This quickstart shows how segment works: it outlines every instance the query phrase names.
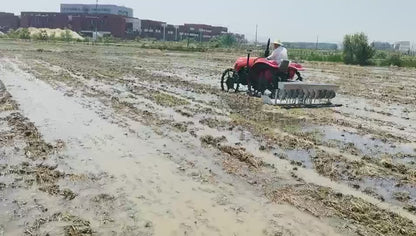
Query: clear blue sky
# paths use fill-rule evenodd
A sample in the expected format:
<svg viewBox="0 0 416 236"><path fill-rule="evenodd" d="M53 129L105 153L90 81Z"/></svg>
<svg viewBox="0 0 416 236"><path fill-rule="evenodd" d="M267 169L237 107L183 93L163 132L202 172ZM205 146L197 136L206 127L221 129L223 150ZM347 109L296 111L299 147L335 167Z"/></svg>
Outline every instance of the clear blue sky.
<svg viewBox="0 0 416 236"><path fill-rule="evenodd" d="M346 33L365 32L371 40L376 40L393 42L401 40L416 41L416 32L414 28L416 20L416 1L412 0L301 0L292 1L286 0L207 0L201 1L191 0L100 0L98 3L122 5L133 8L135 17L165 21L172 24L193 23L202 23L227 26L231 32L243 33L250 39L254 39L255 25L259 25L259 38L263 40L269 37L286 41L315 41L318 34L320 41L333 42L341 42L343 37ZM95 3L95 0L1 0L0 11L13 12L19 15L21 11L59 11L61 3Z"/></svg>

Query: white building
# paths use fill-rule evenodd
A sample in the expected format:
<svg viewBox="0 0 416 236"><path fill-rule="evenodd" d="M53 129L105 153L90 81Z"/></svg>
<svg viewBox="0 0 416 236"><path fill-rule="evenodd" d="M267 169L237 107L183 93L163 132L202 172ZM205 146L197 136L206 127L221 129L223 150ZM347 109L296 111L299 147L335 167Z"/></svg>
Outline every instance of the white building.
<svg viewBox="0 0 416 236"><path fill-rule="evenodd" d="M61 13L82 14L80 13L89 14L105 14L120 15L128 17L133 17L133 10L134 9L121 6L113 5L107 5L97 4L99 5L91 4L61 4Z"/></svg>
<svg viewBox="0 0 416 236"><path fill-rule="evenodd" d="M127 26L127 30L133 32L141 32L141 20L137 18L125 18Z"/></svg>
<svg viewBox="0 0 416 236"><path fill-rule="evenodd" d="M394 44L394 49L397 50L401 52L409 52L411 49L411 45L410 41L399 41Z"/></svg>

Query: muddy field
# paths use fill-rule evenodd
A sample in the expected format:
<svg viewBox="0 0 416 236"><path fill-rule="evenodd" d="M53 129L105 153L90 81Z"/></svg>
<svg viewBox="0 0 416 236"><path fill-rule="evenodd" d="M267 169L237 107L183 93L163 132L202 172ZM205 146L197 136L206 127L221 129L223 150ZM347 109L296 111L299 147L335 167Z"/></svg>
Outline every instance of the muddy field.
<svg viewBox="0 0 416 236"><path fill-rule="evenodd" d="M416 235L416 70L392 68L358 67L336 64L302 62L307 69L304 74L307 81L336 83L342 88L335 102L345 106L336 108L288 110L262 104L261 99L220 91L219 76L241 54L218 52L190 53L141 49L121 46L90 46L74 44L48 44L0 41L0 235L260 235Z"/></svg>

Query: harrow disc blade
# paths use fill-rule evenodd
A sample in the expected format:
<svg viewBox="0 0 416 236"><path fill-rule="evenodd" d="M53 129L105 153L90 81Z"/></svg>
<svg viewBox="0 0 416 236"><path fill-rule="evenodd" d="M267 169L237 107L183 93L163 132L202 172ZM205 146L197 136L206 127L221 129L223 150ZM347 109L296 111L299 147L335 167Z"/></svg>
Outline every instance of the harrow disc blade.
<svg viewBox="0 0 416 236"><path fill-rule="evenodd" d="M287 95L285 90L279 90L279 94L278 98L281 100L282 100L286 99Z"/></svg>
<svg viewBox="0 0 416 236"><path fill-rule="evenodd" d="M316 104L324 102L328 104L328 101L321 101L327 98L327 100L332 99L336 96L336 91L339 87L335 85L321 84L317 84L298 82L280 82L278 86L279 90L277 98L275 98L279 100L285 104L293 103L300 104Z"/></svg>
<svg viewBox="0 0 416 236"><path fill-rule="evenodd" d="M329 99L332 99L336 97L336 92L334 91L330 91L330 94Z"/></svg>
<svg viewBox="0 0 416 236"><path fill-rule="evenodd" d="M309 99L311 94L310 91L311 90L305 89L303 90L305 95L304 94L304 99Z"/></svg>
<svg viewBox="0 0 416 236"><path fill-rule="evenodd" d="M303 99L305 95L305 93L303 89L301 89L300 88L299 93L297 98L299 99Z"/></svg>
<svg viewBox="0 0 416 236"><path fill-rule="evenodd" d="M319 90L318 93L319 94L317 99L321 99L325 98L325 90Z"/></svg>
<svg viewBox="0 0 416 236"><path fill-rule="evenodd" d="M294 99L298 98L300 91L300 89L296 89L298 90L293 90L292 98Z"/></svg>
<svg viewBox="0 0 416 236"><path fill-rule="evenodd" d="M287 97L288 99L292 99L294 95L294 90L288 90L287 93L288 94Z"/></svg>
<svg viewBox="0 0 416 236"><path fill-rule="evenodd" d="M309 99L313 99L315 96L316 91L313 89L310 90L310 95Z"/></svg>

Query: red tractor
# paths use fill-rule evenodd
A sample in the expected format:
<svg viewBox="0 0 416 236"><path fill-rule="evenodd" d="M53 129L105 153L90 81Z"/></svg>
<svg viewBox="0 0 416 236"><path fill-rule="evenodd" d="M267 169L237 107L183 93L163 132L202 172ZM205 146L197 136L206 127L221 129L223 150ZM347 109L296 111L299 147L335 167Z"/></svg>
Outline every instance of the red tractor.
<svg viewBox="0 0 416 236"><path fill-rule="evenodd" d="M304 83L300 71L305 70L300 64L285 60L279 64L275 61L268 60L260 57L250 57L250 51L247 57L239 57L232 68L225 70L221 78L221 87L223 91L227 91L232 90L238 93L240 85L244 85L248 87L248 94L254 96L262 96L266 103L281 104L320 104L324 101L325 104L331 104L329 100L336 96L336 91L338 87L334 85ZM270 40L264 56L267 57L269 53L268 49ZM265 96L266 91L270 92L269 96Z"/></svg>

